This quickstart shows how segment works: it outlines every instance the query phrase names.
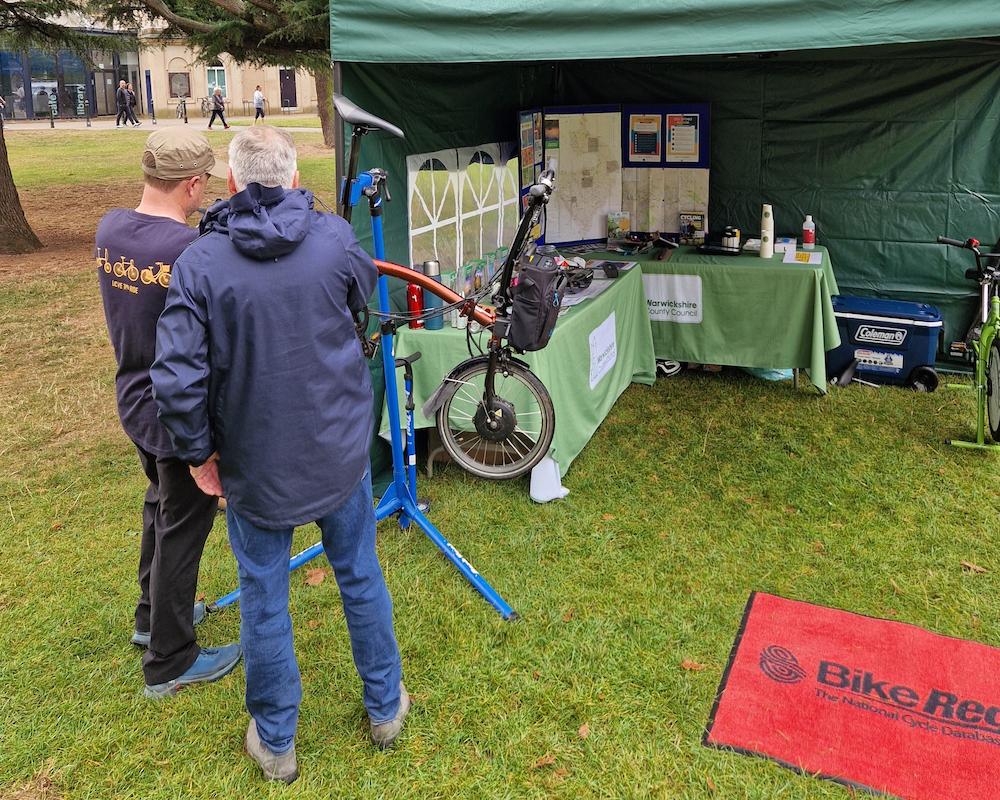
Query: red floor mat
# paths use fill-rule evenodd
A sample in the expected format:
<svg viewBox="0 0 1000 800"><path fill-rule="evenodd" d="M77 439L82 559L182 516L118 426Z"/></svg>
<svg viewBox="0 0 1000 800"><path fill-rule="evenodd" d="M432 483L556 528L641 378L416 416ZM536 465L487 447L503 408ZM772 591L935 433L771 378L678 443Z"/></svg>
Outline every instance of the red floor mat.
<svg viewBox="0 0 1000 800"><path fill-rule="evenodd" d="M865 789L915 800L983 800L1000 797L1000 650L974 642L937 635L911 625L869 617L756 592L748 602L740 630L720 686L704 738L705 745L766 757L793 769Z"/></svg>

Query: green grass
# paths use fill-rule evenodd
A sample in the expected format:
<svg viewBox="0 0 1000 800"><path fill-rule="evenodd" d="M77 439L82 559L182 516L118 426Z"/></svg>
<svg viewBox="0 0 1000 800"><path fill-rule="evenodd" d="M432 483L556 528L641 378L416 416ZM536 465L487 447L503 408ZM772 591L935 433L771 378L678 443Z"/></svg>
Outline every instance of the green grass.
<svg viewBox="0 0 1000 800"><path fill-rule="evenodd" d="M627 390L567 476L568 499L539 507L528 500L524 481L492 485L450 470L423 482L435 522L523 616L518 624L503 623L420 534L381 525L379 550L395 605L396 629L415 706L397 750L378 754L365 741L360 693L334 582L305 586L302 572L292 578L291 606L305 694L297 743L302 778L289 790L263 786L240 749L246 723L241 672L158 705L141 698L140 654L129 645L143 482L134 452L116 425L112 363L95 282L85 265L78 273L24 278L0 288L0 668L0 799L39 773L65 798L438 798L633 797L815 800L848 796L839 786L799 776L765 761L704 749L701 734L748 595L754 589L913 623L947 634L1000 646L999 459L946 447L944 437L968 435L973 411L968 393L849 388L824 397L742 377L691 374ZM210 600L235 585L235 568L220 518L203 558L200 589ZM238 636L238 609L211 617L198 631L203 642L220 643ZM26 146L14 144L15 170L24 175ZM313 542L315 530L301 530L294 548ZM685 658L708 665L701 673L680 668ZM987 568L983 575L962 570L963 559Z"/></svg>
<svg viewBox="0 0 1000 800"><path fill-rule="evenodd" d="M321 129L321 123L318 115L310 114L284 114L279 111L267 114L265 118L267 124L275 127L308 128ZM245 126L252 125L254 120L252 116L234 117L230 121L233 126Z"/></svg>
<svg viewBox="0 0 1000 800"><path fill-rule="evenodd" d="M131 180L141 180L140 162L149 127L136 130L78 131L19 131L9 128L4 132L9 151L16 185L21 192L56 185L81 185L94 186ZM334 180L333 154L331 150L322 151L322 134L295 132L293 136L298 146L305 146L307 152L300 156L299 165L303 186L318 186L321 193L332 187ZM203 131L219 157L225 159L227 145L234 134L222 131Z"/></svg>

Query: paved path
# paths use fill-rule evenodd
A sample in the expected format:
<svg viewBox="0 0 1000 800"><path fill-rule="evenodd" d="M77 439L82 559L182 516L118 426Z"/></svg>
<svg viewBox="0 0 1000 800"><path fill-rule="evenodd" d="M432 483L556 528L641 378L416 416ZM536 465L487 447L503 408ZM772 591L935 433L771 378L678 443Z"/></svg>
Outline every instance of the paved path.
<svg viewBox="0 0 1000 800"><path fill-rule="evenodd" d="M75 119L56 119L54 129L58 131L115 130L114 118L102 117L93 119L89 128L85 120ZM14 120L4 119L3 124L6 132L52 130L49 120ZM125 126L117 131L122 134L126 131L148 132L159 128L185 125L184 120L173 117L158 119L154 126L153 121L143 117L140 127ZM207 129L207 118L189 116L189 127L202 130ZM281 127L284 131L295 132L321 133L321 129L314 127ZM251 122L250 118L233 118L233 122L246 123ZM229 128L234 133L247 125L237 124ZM212 130L224 130L220 124L216 123Z"/></svg>

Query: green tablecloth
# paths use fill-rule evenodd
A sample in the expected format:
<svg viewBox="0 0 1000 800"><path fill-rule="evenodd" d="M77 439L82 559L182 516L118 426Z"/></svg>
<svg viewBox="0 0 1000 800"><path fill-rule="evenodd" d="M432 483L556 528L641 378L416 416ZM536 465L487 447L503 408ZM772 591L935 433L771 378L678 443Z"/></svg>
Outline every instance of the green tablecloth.
<svg viewBox="0 0 1000 800"><path fill-rule="evenodd" d="M651 316L656 358L757 368L806 368L819 391L826 392L825 352L841 344L830 296L839 292L828 251L822 247L815 248L824 257L821 265L784 264L781 253L766 261L755 254L732 256L711 256L698 253L694 247L680 247L664 263L649 256L630 257L608 252L591 253L586 258L640 262Z"/></svg>
<svg viewBox="0 0 1000 800"><path fill-rule="evenodd" d="M552 338L545 349L522 356L551 394L556 414L555 434L549 455L558 463L561 475L565 475L571 463L582 450L625 388L633 382L651 385L655 382L655 364L652 338L641 274L637 268L624 273L600 294L566 310L560 317ZM397 358L421 351L421 359L414 364L415 427L433 427L434 421L423 416L420 408L449 372L468 357L465 331L446 327L437 331L402 329L398 331L395 347ZM379 431L385 436L389 429L388 412L384 409ZM401 376L398 382L402 410L403 384Z"/></svg>

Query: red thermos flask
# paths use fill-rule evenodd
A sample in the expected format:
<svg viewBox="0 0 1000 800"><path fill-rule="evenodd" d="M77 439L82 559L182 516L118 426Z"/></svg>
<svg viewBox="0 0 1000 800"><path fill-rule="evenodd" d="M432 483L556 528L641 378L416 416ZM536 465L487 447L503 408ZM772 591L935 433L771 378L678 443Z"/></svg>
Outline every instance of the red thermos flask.
<svg viewBox="0 0 1000 800"><path fill-rule="evenodd" d="M411 314L422 314L424 310L423 295L423 289L419 286L410 282L406 288L407 311ZM420 320L411 320L408 324L409 328L414 329L420 329L424 328L424 322Z"/></svg>

